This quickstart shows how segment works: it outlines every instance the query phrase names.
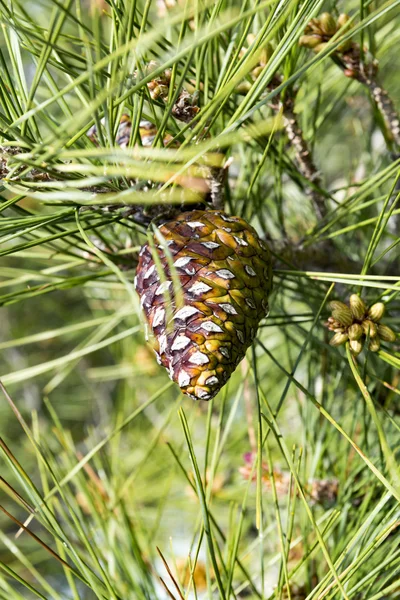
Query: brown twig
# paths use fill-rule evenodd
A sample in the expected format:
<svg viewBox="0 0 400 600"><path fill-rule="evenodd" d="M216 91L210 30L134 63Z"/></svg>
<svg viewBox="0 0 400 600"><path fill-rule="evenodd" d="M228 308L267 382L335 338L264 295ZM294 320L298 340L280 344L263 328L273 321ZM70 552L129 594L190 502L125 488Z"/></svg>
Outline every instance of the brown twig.
<svg viewBox="0 0 400 600"><path fill-rule="evenodd" d="M323 219L328 214L327 199L317 188L321 188L322 184L319 171L316 166L313 157L312 152L305 138L297 117L294 111L296 90L292 88L285 90L284 97L275 97L269 106L278 114L282 115L283 123L290 145L294 148L296 163L301 174L308 184L306 190L307 194L311 199L316 215L319 220ZM282 82L281 76L275 75L267 87L268 92L276 89Z"/></svg>
<svg viewBox="0 0 400 600"><path fill-rule="evenodd" d="M351 46L348 50L342 52L338 57L339 61L338 63L346 76L356 80L368 88L383 118L391 138L396 145L400 147L400 118L388 93L378 82L378 64L376 60L372 59L367 63L362 63L360 46L353 42Z"/></svg>
<svg viewBox="0 0 400 600"><path fill-rule="evenodd" d="M270 108L277 114L282 116L283 123L290 145L294 148L296 163L299 171L308 184L306 191L311 200L318 219L322 219L328 214L328 208L326 202L327 198L317 189L321 187L321 177L313 159L312 152L305 138L297 117L294 111L296 88L291 87L286 89L279 96L275 96L269 104ZM255 81L263 71L273 52L272 47L267 43L259 57L259 61L249 74L251 79ZM279 73L275 73L266 87L266 92L270 93L276 89L282 84L283 78ZM251 86L250 81L243 81L237 88L238 93L247 93ZM249 34L246 39L249 46L253 43L255 38L254 34ZM244 56L249 48L243 47L239 56Z"/></svg>
<svg viewBox="0 0 400 600"><path fill-rule="evenodd" d="M298 167L302 175L309 182L307 192L311 199L318 218L322 219L327 215L328 211L326 199L321 193L317 191L316 187L321 187L321 181L318 169L315 165L311 151L307 142L304 137L303 132L294 113L294 99L288 96L284 101L282 114L283 118L283 122L289 141L294 149Z"/></svg>

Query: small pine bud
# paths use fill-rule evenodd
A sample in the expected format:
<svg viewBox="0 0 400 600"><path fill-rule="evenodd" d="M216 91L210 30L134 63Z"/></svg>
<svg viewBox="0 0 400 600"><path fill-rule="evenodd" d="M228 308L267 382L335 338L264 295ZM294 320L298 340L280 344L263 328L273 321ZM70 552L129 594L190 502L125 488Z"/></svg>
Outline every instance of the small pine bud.
<svg viewBox="0 0 400 600"><path fill-rule="evenodd" d="M344 308L341 308L333 310L332 315L335 319L339 321L341 325L348 326L350 326L353 322L353 316L349 308L345 305L344 304Z"/></svg>
<svg viewBox="0 0 400 600"><path fill-rule="evenodd" d="M340 28L350 21L350 16L347 14L343 13L339 15L337 22L338 27Z"/></svg>
<svg viewBox="0 0 400 600"><path fill-rule="evenodd" d="M319 19L315 18L314 18L310 20L306 28L306 31L320 32L320 26Z"/></svg>
<svg viewBox="0 0 400 600"><path fill-rule="evenodd" d="M150 95L153 100L155 100L159 98L165 98L168 96L169 90L168 86L161 84L157 85L155 85L151 88Z"/></svg>
<svg viewBox="0 0 400 600"><path fill-rule="evenodd" d="M340 27L342 27L347 24L350 20L350 15L346 15L346 13L342 13L338 18L337 23L339 26Z"/></svg>
<svg viewBox="0 0 400 600"><path fill-rule="evenodd" d="M380 348L380 341L378 337L371 339L369 344L369 348L371 352L377 352Z"/></svg>
<svg viewBox="0 0 400 600"><path fill-rule="evenodd" d="M354 323L349 327L348 331L349 339L352 340L359 340L363 334L363 329L361 325L356 323Z"/></svg>
<svg viewBox="0 0 400 600"><path fill-rule="evenodd" d="M305 47L312 49L319 45L321 42L321 38L317 35L304 35L300 37L299 41L299 45Z"/></svg>
<svg viewBox="0 0 400 600"><path fill-rule="evenodd" d="M381 302L380 302L373 304L368 310L368 315L371 320L376 322L380 320L383 316L385 311L385 305Z"/></svg>
<svg viewBox="0 0 400 600"><path fill-rule="evenodd" d="M272 56L274 51L272 45L269 43L267 43L261 54L260 59L260 64L265 64L269 61Z"/></svg>
<svg viewBox="0 0 400 600"><path fill-rule="evenodd" d="M341 332L343 329L343 327L340 322L336 320L331 317L323 324L331 331L332 331L336 332L340 330Z"/></svg>
<svg viewBox="0 0 400 600"><path fill-rule="evenodd" d="M241 94L245 94L250 90L251 86L250 82L246 81L238 84L239 85L235 88L237 93Z"/></svg>
<svg viewBox="0 0 400 600"><path fill-rule="evenodd" d="M347 333L337 332L331 339L329 343L333 346L338 346L343 344L347 341L348 337Z"/></svg>
<svg viewBox="0 0 400 600"><path fill-rule="evenodd" d="M359 340L350 340L350 346L351 352L355 355L356 355L360 354L363 348L363 342L362 342Z"/></svg>
<svg viewBox="0 0 400 600"><path fill-rule="evenodd" d="M395 332L392 329L385 325L382 324L378 326L378 334L380 339L384 341L391 342L395 342L397 337Z"/></svg>
<svg viewBox="0 0 400 600"><path fill-rule="evenodd" d="M350 50L353 44L354 43L350 40L347 40L341 44L338 48L338 51L344 53ZM348 74L347 76L349 76Z"/></svg>
<svg viewBox="0 0 400 600"><path fill-rule="evenodd" d="M251 71L251 77L252 75L253 79L257 79L259 75L260 75L263 70L264 67L260 65L256 67Z"/></svg>
<svg viewBox="0 0 400 600"><path fill-rule="evenodd" d="M314 47L314 52L317 53L322 52L328 45L328 43L327 42L323 42Z"/></svg>
<svg viewBox="0 0 400 600"><path fill-rule="evenodd" d="M367 310L367 308L365 304L361 298L356 294L352 294L350 297L350 301L349 302L351 311L355 319L362 320Z"/></svg>
<svg viewBox="0 0 400 600"><path fill-rule="evenodd" d="M323 33L329 36L333 36L336 32L337 30L337 26L336 22L334 18L330 13L326 12L321 14L319 18L319 22L321 29Z"/></svg>
<svg viewBox="0 0 400 600"><path fill-rule="evenodd" d="M374 338L378 335L378 330L376 324L370 320L366 319L362 322L362 327L365 335L367 336L369 332L369 334L370 338Z"/></svg>
<svg viewBox="0 0 400 600"><path fill-rule="evenodd" d="M338 300L333 300L329 302L329 306L332 311L335 310L341 309L348 310L348 306L344 303Z"/></svg>
<svg viewBox="0 0 400 600"><path fill-rule="evenodd" d="M331 316L330 318L329 316L327 323L326 322L327 327L331 330L333 330L337 329L341 327L341 325L339 321L335 319Z"/></svg>

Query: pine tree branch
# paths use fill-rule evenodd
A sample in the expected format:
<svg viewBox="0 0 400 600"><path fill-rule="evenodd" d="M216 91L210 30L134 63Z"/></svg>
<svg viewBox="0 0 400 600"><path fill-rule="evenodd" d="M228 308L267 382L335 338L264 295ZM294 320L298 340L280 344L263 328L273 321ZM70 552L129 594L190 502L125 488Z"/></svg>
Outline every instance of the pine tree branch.
<svg viewBox="0 0 400 600"><path fill-rule="evenodd" d="M286 98L283 103L283 111L282 113L284 126L290 143L294 147L297 164L302 175L308 182L307 193L311 199L318 219L322 219L327 216L328 211L325 197L317 191L316 187L321 187L322 184L318 170L314 163L312 153L304 136L294 111L294 102L292 98Z"/></svg>
<svg viewBox="0 0 400 600"><path fill-rule="evenodd" d="M353 43L350 49L343 52L339 57L338 63L346 76L356 80L368 88L383 118L390 136L396 145L400 147L400 118L388 93L378 82L378 62L372 59L368 64L361 61L361 53L359 44Z"/></svg>
<svg viewBox="0 0 400 600"><path fill-rule="evenodd" d="M81 206L82 210L114 212L120 211L121 217L143 227L147 227L152 221L158 222L172 219L178 212L197 209L205 209L211 203L213 208L219 210L223 209L224 187L229 165L229 161L221 168L210 168L211 175L208 181L210 188L209 198L202 204L181 204L161 205L157 204L131 205L122 204L88 205ZM275 266L293 266L302 270L322 270L327 269L348 272L360 272L362 265L358 264L339 253L335 252L332 241L328 240L321 242L316 246L305 248L300 244L291 240L275 240L267 239L273 253ZM61 180L35 168L26 173L27 166L23 164L16 168L13 164L9 165L8 160L21 153L26 152L26 149L15 147L10 148L3 146L0 150L0 179L9 179L16 183L33 182L37 183L50 182L59 183ZM110 193L110 187L91 186L82 188L81 191L86 191L97 194ZM95 244L104 250L102 240ZM20 172L24 173L23 179L19 179ZM120 268L126 268L125 262Z"/></svg>
<svg viewBox="0 0 400 600"><path fill-rule="evenodd" d="M306 188L306 192L312 202L317 218L320 220L324 219L328 213L327 198L317 189L322 187L322 183L319 171L316 166L313 157L312 152L305 138L297 117L294 111L296 92L293 88L285 90L284 98L276 98L269 104L275 113L282 115L283 123L289 142L294 149L296 162L299 171L308 184ZM268 86L268 92L279 86L282 82L281 76L275 75Z"/></svg>

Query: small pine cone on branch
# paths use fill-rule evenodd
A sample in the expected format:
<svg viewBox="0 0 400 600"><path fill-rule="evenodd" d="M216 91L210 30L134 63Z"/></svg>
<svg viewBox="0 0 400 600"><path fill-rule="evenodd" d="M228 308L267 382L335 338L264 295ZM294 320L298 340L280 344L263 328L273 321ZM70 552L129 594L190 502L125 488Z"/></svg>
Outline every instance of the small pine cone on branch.
<svg viewBox="0 0 400 600"><path fill-rule="evenodd" d="M272 284L271 256L267 246L258 236L255 230L241 218L230 216L220 211L196 211L181 213L176 219L163 224L159 230L165 241L169 252L164 253L163 245L155 238L153 251L149 244L144 245L140 252L135 284L147 320L155 338L155 350L160 363L168 370L172 380L176 382L184 393L195 399L209 400L215 396L229 378L253 341L260 321L268 312L268 298ZM180 306L177 286L173 284L174 271L178 278L183 302ZM173 259L172 274L168 262L168 253ZM161 283L159 274L160 266L165 277ZM159 255L155 262L153 253Z"/></svg>

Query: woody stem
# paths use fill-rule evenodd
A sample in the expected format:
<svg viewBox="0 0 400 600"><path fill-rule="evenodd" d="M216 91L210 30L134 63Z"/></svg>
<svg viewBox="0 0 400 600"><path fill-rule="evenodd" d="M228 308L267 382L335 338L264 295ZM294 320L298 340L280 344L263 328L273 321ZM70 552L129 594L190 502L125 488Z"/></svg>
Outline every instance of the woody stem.
<svg viewBox="0 0 400 600"><path fill-rule="evenodd" d="M293 109L293 100L285 100L283 107L283 120L285 129L289 140L295 151L297 163L300 171L303 176L309 183L308 192L313 204L318 218L323 219L328 213L325 197L317 191L316 187L320 187L321 183L318 171L314 163L311 151L304 137L303 133Z"/></svg>
<svg viewBox="0 0 400 600"><path fill-rule="evenodd" d="M385 121L387 127L391 134L393 139L397 146L400 146L400 120L396 110L392 101L385 89L381 87L375 79L366 76L363 80L359 80L367 86Z"/></svg>

